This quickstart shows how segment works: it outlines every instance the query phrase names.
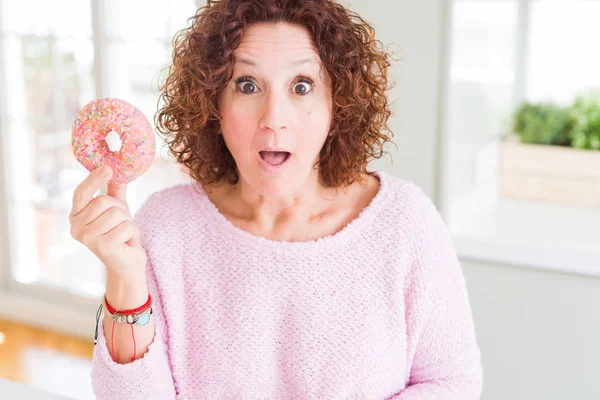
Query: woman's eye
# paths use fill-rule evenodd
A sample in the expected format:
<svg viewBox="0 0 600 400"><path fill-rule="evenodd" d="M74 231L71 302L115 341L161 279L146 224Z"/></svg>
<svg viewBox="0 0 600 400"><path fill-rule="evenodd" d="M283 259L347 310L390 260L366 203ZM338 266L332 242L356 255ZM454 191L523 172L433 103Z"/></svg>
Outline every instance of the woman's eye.
<svg viewBox="0 0 600 400"><path fill-rule="evenodd" d="M243 77L236 80L237 90L244 94L250 94L255 93L260 91L256 84L251 80ZM293 85L292 91L294 94L303 95L307 94L313 90L313 82L306 78L302 78Z"/></svg>
<svg viewBox="0 0 600 400"><path fill-rule="evenodd" d="M307 82L299 82L295 84L293 88L293 92L296 94L304 95L308 93L312 90L312 86L311 83Z"/></svg>
<svg viewBox="0 0 600 400"><path fill-rule="evenodd" d="M242 82L241 85L237 86L241 88L242 93L254 93L256 90L256 86L254 83L248 81Z"/></svg>
<svg viewBox="0 0 600 400"><path fill-rule="evenodd" d="M235 84L237 88L238 91L243 93L246 94L251 94L257 92L258 92L258 87L252 80L249 76L241 76L235 80Z"/></svg>

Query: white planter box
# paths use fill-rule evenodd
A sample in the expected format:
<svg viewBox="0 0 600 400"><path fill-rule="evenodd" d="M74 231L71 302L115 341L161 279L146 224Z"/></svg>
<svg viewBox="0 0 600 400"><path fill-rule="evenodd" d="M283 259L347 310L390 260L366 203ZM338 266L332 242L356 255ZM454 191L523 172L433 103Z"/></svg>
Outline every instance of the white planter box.
<svg viewBox="0 0 600 400"><path fill-rule="evenodd" d="M545 145L522 144L517 136L511 134L503 139L500 145L500 191L502 196L523 199L542 201L577 206L600 207L600 151L576 149L568 147Z"/></svg>

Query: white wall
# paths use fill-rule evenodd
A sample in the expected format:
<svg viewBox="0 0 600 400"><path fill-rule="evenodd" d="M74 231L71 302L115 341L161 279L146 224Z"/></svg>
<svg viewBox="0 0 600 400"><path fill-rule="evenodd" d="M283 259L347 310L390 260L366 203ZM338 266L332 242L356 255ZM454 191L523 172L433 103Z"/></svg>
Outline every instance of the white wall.
<svg viewBox="0 0 600 400"><path fill-rule="evenodd" d="M555 400L576 399L580 400L600 399L600 387L597 383L600 370L600 279L591 278L463 260L462 265L467 282L484 368L484 385L483 400L529 400L534 399Z"/></svg>
<svg viewBox="0 0 600 400"><path fill-rule="evenodd" d="M389 47L395 58L403 58L402 60L393 62L389 77L396 85L390 93L390 100L395 103L393 108L395 112L390 121L390 126L395 135L395 142L399 148L389 147L392 163L389 158L375 162L371 165L378 169L390 170L394 175L414 181L418 185L432 198L436 195L436 173L438 158L436 152L438 113L440 94L440 76L442 56L443 21L447 2L442 0L349 0L340 2L349 6L376 28L376 37Z"/></svg>

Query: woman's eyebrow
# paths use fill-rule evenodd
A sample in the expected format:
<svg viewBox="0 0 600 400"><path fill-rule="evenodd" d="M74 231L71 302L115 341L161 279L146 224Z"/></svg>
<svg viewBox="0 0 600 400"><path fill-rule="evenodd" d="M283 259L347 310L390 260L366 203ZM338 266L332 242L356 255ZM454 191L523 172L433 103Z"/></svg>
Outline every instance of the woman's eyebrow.
<svg viewBox="0 0 600 400"><path fill-rule="evenodd" d="M302 65L310 63L314 63L318 65L320 65L320 63L315 59L311 57L312 58L307 58L294 61L291 62L287 64L286 68L296 67ZM238 57L240 58L236 58L236 62L239 63L244 64L255 67L257 66L257 63L252 60L249 59L244 57Z"/></svg>

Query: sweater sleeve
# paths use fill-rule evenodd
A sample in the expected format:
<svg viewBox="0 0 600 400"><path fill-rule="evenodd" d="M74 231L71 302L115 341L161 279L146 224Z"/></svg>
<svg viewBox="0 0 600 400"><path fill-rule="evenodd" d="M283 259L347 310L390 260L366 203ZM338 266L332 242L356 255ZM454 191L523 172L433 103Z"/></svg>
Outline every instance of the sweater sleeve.
<svg viewBox="0 0 600 400"><path fill-rule="evenodd" d="M417 188L420 199L417 212L419 224L415 229L415 255L411 268L405 281L405 298L409 356L413 358L406 388L393 398L399 400L436 399L450 400L454 399L467 400L479 399L481 395L483 373L480 360L480 352L476 339L474 324L464 277L447 227L438 211L426 195Z"/></svg>
<svg viewBox="0 0 600 400"><path fill-rule="evenodd" d="M176 393L169 356L168 341L168 333L159 286L152 264L149 257L146 269L148 289L153 301L152 307L153 311L152 315L155 320L155 336L146 353L141 357L127 364L120 364L113 361L110 355L104 333L103 318L101 318L98 328L98 340L94 349L91 374L93 390L98 400L139 400L158 399L165 400L176 399ZM141 209L134 219L140 224L142 232L141 242L143 247L146 248L144 237L144 224L140 220L143 214Z"/></svg>

